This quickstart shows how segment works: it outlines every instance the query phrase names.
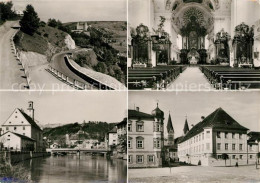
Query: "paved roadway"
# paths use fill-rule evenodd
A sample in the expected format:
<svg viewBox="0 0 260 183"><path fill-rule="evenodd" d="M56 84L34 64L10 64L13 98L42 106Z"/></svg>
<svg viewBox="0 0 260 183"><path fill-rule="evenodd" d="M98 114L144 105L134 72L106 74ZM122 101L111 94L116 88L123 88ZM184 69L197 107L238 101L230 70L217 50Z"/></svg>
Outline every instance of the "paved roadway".
<svg viewBox="0 0 260 183"><path fill-rule="evenodd" d="M25 89L24 86L28 86L27 83L24 72L22 69L22 66L16 58L11 47L11 42L10 40L11 36L18 30L11 28L11 27L18 24L18 22L16 21L9 21L0 26L0 89Z"/></svg>
<svg viewBox="0 0 260 183"><path fill-rule="evenodd" d="M64 74L70 78L74 79L83 83L88 84L87 82L80 77L73 73L67 66L65 62L64 57L67 53L72 53L74 51L78 51L76 50L71 51L73 50L69 51L65 51L54 55L50 64L52 67Z"/></svg>
<svg viewBox="0 0 260 183"><path fill-rule="evenodd" d="M184 182L195 183L203 182L207 183L209 182L220 183L231 183L260 182L260 168L256 169L254 164L250 166L228 167L214 167L192 166L186 166L167 168L158 168L136 169L128 169L128 175L129 183L170 183L175 182L186 183Z"/></svg>
<svg viewBox="0 0 260 183"><path fill-rule="evenodd" d="M167 90L175 90L194 91L204 91L215 90L213 86L210 85L210 84L204 75L197 66L193 66L195 67L187 67L187 68L184 72L180 74L176 80L169 84L169 85L167 88Z"/></svg>

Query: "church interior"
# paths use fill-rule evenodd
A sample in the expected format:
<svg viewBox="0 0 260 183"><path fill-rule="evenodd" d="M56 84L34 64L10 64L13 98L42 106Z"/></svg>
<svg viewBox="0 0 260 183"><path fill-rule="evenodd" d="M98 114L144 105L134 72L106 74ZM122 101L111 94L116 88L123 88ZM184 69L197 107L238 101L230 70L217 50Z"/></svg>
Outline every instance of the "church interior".
<svg viewBox="0 0 260 183"><path fill-rule="evenodd" d="M131 0L128 3L128 59L129 80L128 78L129 89L142 89L149 85L152 89L165 88L167 83L171 82L176 78L189 66L199 66L201 71L207 70L216 71L209 66L218 66L225 70L228 68L234 73L239 67L243 73L250 68L259 74L260 60L259 56L260 44L260 4L259 0ZM259 87L259 77L253 81L257 81L256 87ZM165 71L170 78L162 76ZM157 75L161 75L163 79L158 79ZM155 73L150 75L147 73ZM155 70L159 72L152 72Z"/></svg>

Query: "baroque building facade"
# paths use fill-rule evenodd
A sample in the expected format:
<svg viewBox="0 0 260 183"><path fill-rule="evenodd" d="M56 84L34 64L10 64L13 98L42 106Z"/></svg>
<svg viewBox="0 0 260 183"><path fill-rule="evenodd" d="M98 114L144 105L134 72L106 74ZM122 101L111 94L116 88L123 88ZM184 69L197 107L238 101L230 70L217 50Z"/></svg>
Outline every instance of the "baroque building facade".
<svg viewBox="0 0 260 183"><path fill-rule="evenodd" d="M133 110L128 110L128 164L129 168L136 167L161 167L165 158L164 149L163 151L164 145L164 112L160 110L157 103L157 107L149 114L140 111L138 107Z"/></svg>
<svg viewBox="0 0 260 183"><path fill-rule="evenodd" d="M258 151L255 142L248 144L248 134L247 136L248 129L240 124L236 121L228 114L221 108L220 107L201 121L191 128L181 140L178 146L178 154L180 161L192 164L206 166L225 166L225 164L233 166L237 163L240 165L243 164L251 164L255 163L257 156ZM227 156L226 160L224 160L223 156Z"/></svg>

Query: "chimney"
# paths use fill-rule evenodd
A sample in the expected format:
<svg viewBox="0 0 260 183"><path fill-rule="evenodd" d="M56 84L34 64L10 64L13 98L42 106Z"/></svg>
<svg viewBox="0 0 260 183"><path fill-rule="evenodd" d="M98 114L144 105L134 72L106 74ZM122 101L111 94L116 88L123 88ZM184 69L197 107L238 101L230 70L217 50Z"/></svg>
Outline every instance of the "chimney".
<svg viewBox="0 0 260 183"><path fill-rule="evenodd" d="M136 111L140 112L139 111L139 107L136 107Z"/></svg>
<svg viewBox="0 0 260 183"><path fill-rule="evenodd" d="M34 121L34 114L33 101L29 101L28 104L27 113Z"/></svg>

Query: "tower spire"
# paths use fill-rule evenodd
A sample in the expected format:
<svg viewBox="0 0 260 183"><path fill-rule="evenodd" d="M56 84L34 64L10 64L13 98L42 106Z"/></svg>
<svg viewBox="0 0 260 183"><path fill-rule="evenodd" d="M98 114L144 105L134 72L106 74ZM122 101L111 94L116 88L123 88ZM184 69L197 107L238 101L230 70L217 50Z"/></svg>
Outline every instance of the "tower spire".
<svg viewBox="0 0 260 183"><path fill-rule="evenodd" d="M184 136L185 135L188 133L189 129L187 118L187 115L185 116L186 118L183 131L184 132Z"/></svg>

